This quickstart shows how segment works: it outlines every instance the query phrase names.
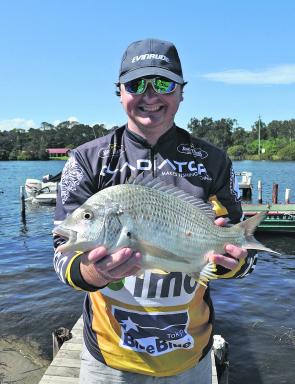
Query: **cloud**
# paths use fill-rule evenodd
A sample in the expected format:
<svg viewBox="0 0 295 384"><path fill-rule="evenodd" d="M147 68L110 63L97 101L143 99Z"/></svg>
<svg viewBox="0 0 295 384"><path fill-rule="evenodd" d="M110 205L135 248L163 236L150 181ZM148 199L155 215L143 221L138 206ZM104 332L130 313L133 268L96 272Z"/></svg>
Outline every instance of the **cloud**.
<svg viewBox="0 0 295 384"><path fill-rule="evenodd" d="M71 116L67 118L67 121L72 122L79 122L77 118L75 116Z"/></svg>
<svg viewBox="0 0 295 384"><path fill-rule="evenodd" d="M218 72L207 73L201 76L209 80L221 82L229 84L248 84L252 85L265 84L272 84L276 85L281 84L295 84L295 64L291 64L287 65L282 65L261 70L253 71L241 69L229 70Z"/></svg>
<svg viewBox="0 0 295 384"><path fill-rule="evenodd" d="M56 126L61 123L61 120L55 120L51 123L55 126Z"/></svg>
<svg viewBox="0 0 295 384"><path fill-rule="evenodd" d="M32 120L28 120L20 118L14 118L12 119L4 120L0 121L0 130L4 131L5 130L7 131L11 130L15 128L19 129L23 129L36 128L36 125L34 121Z"/></svg>
<svg viewBox="0 0 295 384"><path fill-rule="evenodd" d="M64 120L62 120L58 119L53 121L52 123L55 127L64 121L68 121L72 123L75 123L80 121L76 118L78 117L72 116L71 116L69 117Z"/></svg>

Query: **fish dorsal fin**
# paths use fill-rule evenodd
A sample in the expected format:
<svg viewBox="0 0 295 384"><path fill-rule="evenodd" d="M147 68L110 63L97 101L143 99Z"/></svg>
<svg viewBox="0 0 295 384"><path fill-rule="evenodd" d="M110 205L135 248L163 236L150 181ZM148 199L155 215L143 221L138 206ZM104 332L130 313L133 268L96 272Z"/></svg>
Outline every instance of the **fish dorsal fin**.
<svg viewBox="0 0 295 384"><path fill-rule="evenodd" d="M215 220L215 212L213 211L213 207L211 203L206 203L201 199L194 196L190 194L178 187L171 184L168 184L159 177L154 178L150 173L148 176L144 176L141 174L128 183L131 184L139 185L157 190L168 194L188 203L197 208L201 210L213 221Z"/></svg>

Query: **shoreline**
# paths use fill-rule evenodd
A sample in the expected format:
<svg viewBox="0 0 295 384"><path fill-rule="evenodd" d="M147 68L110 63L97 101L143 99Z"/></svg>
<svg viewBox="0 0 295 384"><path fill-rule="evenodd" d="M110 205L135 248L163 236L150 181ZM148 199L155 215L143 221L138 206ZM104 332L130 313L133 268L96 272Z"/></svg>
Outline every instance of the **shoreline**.
<svg viewBox="0 0 295 384"><path fill-rule="evenodd" d="M44 373L50 363L50 361L42 357L39 348L16 338L1 337L0 340L0 384L10 384L18 382L24 384L38 384Z"/></svg>

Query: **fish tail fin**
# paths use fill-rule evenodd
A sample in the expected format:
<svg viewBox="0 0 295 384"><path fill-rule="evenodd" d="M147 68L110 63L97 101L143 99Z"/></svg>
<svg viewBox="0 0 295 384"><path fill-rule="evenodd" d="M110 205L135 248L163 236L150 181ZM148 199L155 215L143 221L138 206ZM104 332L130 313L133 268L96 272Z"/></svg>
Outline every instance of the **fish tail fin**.
<svg viewBox="0 0 295 384"><path fill-rule="evenodd" d="M265 218L267 214L267 211L262 211L244 221L241 222L235 225L237 227L241 228L243 231L245 235L246 239L247 239L254 236L253 235L257 227Z"/></svg>
<svg viewBox="0 0 295 384"><path fill-rule="evenodd" d="M262 211L264 212L260 212L246 220L235 225L238 228L242 229L244 233L246 241L246 242L247 243L243 244L243 248L250 249L254 249L280 255L281 254L265 246L254 238L254 233L257 227L265 218L267 214L267 211Z"/></svg>

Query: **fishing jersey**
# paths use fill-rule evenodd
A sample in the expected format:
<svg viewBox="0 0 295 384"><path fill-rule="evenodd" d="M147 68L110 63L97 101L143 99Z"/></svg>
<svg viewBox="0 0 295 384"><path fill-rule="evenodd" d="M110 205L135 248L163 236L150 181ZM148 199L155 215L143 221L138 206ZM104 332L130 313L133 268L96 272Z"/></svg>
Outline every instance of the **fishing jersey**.
<svg viewBox="0 0 295 384"><path fill-rule="evenodd" d="M72 254L55 252L54 261L55 270L62 281L75 288L87 291L83 309L84 329L84 341L89 352L98 360L116 369L154 376L169 376L176 375L196 365L211 350L213 335L214 311L210 297L210 289L200 285L186 273L175 272L164 275L145 270L144 277L130 276L99 289L86 283L80 273L81 253ZM130 178L142 173L159 177L167 183L178 187L194 196L207 201L213 199L221 215L229 217L232 223L241 221L242 215L239 191L232 165L225 152L202 140L193 137L186 131L175 126L160 137L156 145L152 146L143 138L133 133L123 126L102 137L82 145L72 152L63 170L57 201L55 217L55 224L59 224L69 214L97 192L111 186L128 182ZM255 256L249 256L244 260L240 261L237 269L232 271L217 265L217 273L224 278L232 278L243 277L252 270L256 262ZM63 240L55 234L54 241L56 248Z"/></svg>

